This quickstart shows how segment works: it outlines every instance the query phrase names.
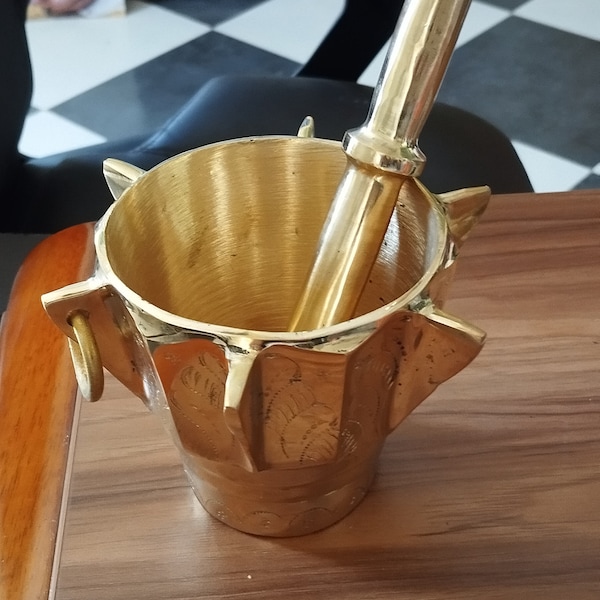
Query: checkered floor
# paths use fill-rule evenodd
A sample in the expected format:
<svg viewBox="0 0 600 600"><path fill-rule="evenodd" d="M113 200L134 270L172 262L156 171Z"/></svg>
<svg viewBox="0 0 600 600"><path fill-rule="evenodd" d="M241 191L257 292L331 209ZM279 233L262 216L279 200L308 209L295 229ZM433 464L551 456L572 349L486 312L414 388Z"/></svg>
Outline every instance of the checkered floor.
<svg viewBox="0 0 600 600"><path fill-rule="evenodd" d="M127 17L96 19L64 17L29 22L27 28L34 71L34 98L19 149L26 154L37 157L117 138L152 131L178 109L208 78L221 73L257 73L291 75L310 56L342 9L343 0L129 0ZM600 0L474 0L438 99L473 111L497 125L511 137L537 191L559 191L577 188L600 188ZM375 84L383 58L383 50L359 79L360 83Z"/></svg>

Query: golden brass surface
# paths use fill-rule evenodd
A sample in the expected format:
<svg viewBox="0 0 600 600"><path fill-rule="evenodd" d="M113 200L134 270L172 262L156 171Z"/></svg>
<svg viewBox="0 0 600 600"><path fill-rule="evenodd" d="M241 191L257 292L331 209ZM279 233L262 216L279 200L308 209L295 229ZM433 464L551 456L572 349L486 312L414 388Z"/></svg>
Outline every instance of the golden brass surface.
<svg viewBox="0 0 600 600"><path fill-rule="evenodd" d="M158 414L177 446L194 492L207 511L227 524L250 533L275 536L301 535L326 527L350 512L368 491L385 437L438 385L465 367L479 353L485 333L441 309L454 266L457 250L481 210L488 189L465 190L451 195L451 202L429 193L415 178L406 180L369 278L351 320L304 332L286 331L328 212L330 200L345 169L346 156L338 143L307 137L265 137L236 140L208 146L179 155L143 174L112 160L105 165L109 179L132 182L129 187L110 185L120 196L96 227L97 270L93 278L44 295L43 301L49 315L69 337L74 338L71 315L82 313L92 328L103 365Z"/></svg>
<svg viewBox="0 0 600 600"><path fill-rule="evenodd" d="M304 287L289 324L289 330L310 330L346 320L351 317L378 253L399 196L402 204L411 193L411 186L404 186L405 178L420 175L426 159L418 147L418 137L432 106L471 0L409 0L403 7L365 123L360 128L346 133L342 145L349 159L346 170L336 191Z"/></svg>
<svg viewBox="0 0 600 600"><path fill-rule="evenodd" d="M419 176L425 166L425 157L418 146L418 138L427 119L445 73L464 20L470 5L470 0L407 0L404 5L389 47L365 123L357 129L347 132L342 143L345 152L357 162L371 165L381 170L405 176Z"/></svg>
<svg viewBox="0 0 600 600"><path fill-rule="evenodd" d="M96 401L101 397L104 387L104 377L102 363L99 350L91 327L85 314L78 310L70 316L68 321L72 328L75 339L69 339L69 347L74 364L78 384L83 396L91 401Z"/></svg>
<svg viewBox="0 0 600 600"><path fill-rule="evenodd" d="M407 179L356 165L351 161L345 171L328 214L317 245L314 261L308 270L308 275L288 326L291 331L301 331L324 327L350 318L367 280L387 229L394 207L409 194L413 186L403 186Z"/></svg>

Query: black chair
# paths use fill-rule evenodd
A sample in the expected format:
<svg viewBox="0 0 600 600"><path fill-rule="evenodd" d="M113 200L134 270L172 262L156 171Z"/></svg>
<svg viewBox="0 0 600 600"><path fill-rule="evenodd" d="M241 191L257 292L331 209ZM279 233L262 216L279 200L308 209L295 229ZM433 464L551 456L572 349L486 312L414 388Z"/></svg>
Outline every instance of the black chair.
<svg viewBox="0 0 600 600"><path fill-rule="evenodd" d="M12 166L3 187L11 201L3 203L3 231L53 232L69 225L98 219L112 201L101 172L102 161L108 157L118 158L147 169L180 152L216 141L252 135L295 134L302 119L309 114L315 118L317 137L340 140L347 129L360 125L365 119L373 89L354 82L391 34L402 4L396 0L349 0L339 20L314 55L295 77L221 76L202 86L193 98L159 130L148 138L127 139L40 159L7 160ZM421 180L435 193L487 183L495 193L532 191L529 180L509 140L493 126L479 118L458 108L436 103L419 141L429 161ZM7 54L13 62L17 56L22 73L30 73L24 38L13 31L9 37L18 47ZM27 78L21 74L20 89L14 103L24 103ZM23 27L12 12L13 28ZM369 37L355 35L355 30L370 31ZM344 44L345 39L362 40L361 44ZM2 15L0 22L3 29L8 25ZM26 107L20 106L18 112L25 115ZM11 0L14 5L23 4L23 0ZM17 134L13 125L12 140Z"/></svg>

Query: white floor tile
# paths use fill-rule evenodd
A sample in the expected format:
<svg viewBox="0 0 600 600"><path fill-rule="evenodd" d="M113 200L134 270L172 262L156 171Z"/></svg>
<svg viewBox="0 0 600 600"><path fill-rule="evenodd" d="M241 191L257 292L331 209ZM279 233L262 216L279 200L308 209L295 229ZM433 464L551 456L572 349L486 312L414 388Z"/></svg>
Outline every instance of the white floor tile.
<svg viewBox="0 0 600 600"><path fill-rule="evenodd" d="M512 142L528 174L535 192L553 192L568 191L590 174L591 169L571 161L521 142L514 140Z"/></svg>
<svg viewBox="0 0 600 600"><path fill-rule="evenodd" d="M466 17L456 44L456 48L467 43L491 28L497 25L505 19L510 16L510 12L475 0L471 5ZM389 42L378 54L363 73L358 81L363 84L373 86L377 83Z"/></svg>
<svg viewBox="0 0 600 600"><path fill-rule="evenodd" d="M375 86L379 78L383 64L389 45L389 40L379 52L359 78L357 82L364 85Z"/></svg>
<svg viewBox="0 0 600 600"><path fill-rule="evenodd" d="M36 20L27 23L27 32L30 48L35 86L32 104L35 108L48 109L199 36L210 30L208 26L153 5L136 2L130 2L128 16L87 19L76 16Z"/></svg>
<svg viewBox="0 0 600 600"><path fill-rule="evenodd" d="M531 0L515 10L515 15L542 24L600 41L600 0Z"/></svg>
<svg viewBox="0 0 600 600"><path fill-rule="evenodd" d="M107 140L102 136L53 113L41 111L27 117L19 146L20 152L29 157L38 158L103 142Z"/></svg>
<svg viewBox="0 0 600 600"><path fill-rule="evenodd" d="M343 8L344 0L269 0L216 27L216 31L268 51L300 63L305 63L312 54L336 20Z"/></svg>
<svg viewBox="0 0 600 600"><path fill-rule="evenodd" d="M456 44L457 48L465 44L486 31L497 25L510 16L510 11L475 0L470 7Z"/></svg>

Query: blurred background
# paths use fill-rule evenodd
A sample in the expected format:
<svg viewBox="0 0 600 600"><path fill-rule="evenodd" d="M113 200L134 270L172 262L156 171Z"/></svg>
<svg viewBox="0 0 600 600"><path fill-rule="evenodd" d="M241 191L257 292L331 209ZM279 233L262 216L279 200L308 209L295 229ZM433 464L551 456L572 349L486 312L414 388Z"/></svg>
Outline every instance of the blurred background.
<svg viewBox="0 0 600 600"><path fill-rule="evenodd" d="M190 98L212 76L227 73L293 75L312 54L340 14L345 2L338 0L128 0L125 14L114 16L75 15L30 19L26 26L34 72L34 97L19 148L25 154L37 157L155 130ZM438 99L469 110L491 121L511 138L538 192L600 187L600 0L473 0ZM374 86L384 57L384 48L360 77L359 82Z"/></svg>

